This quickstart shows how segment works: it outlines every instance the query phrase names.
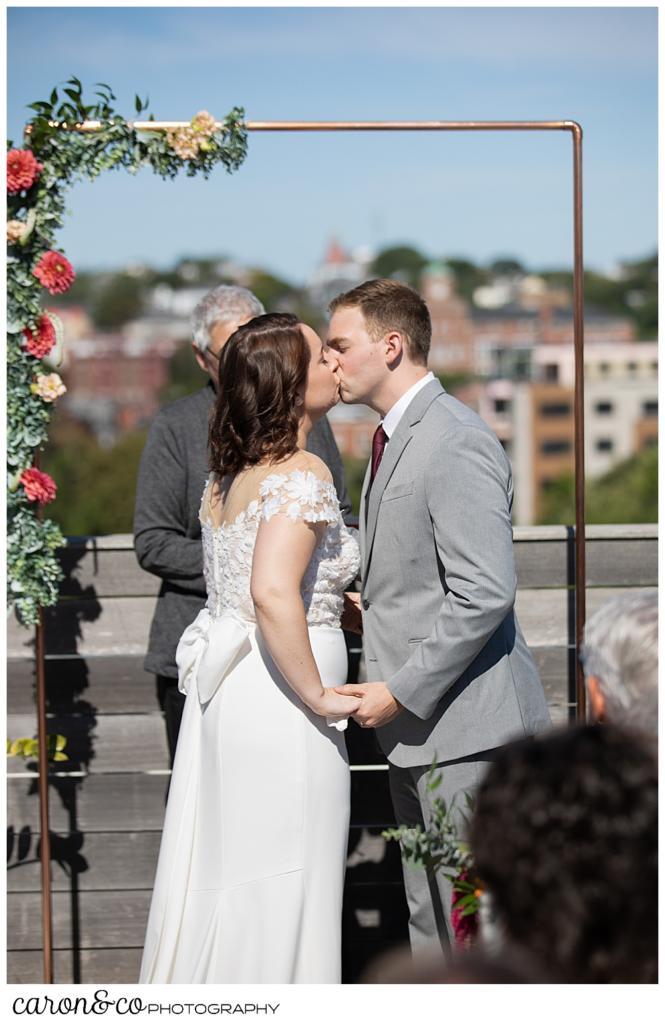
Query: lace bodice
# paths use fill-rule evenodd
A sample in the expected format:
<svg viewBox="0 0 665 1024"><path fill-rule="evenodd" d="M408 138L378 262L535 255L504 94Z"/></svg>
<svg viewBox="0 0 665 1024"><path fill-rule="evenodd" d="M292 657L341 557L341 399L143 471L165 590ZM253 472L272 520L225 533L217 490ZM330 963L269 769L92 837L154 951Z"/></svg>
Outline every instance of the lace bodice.
<svg viewBox="0 0 665 1024"><path fill-rule="evenodd" d="M343 607L343 593L358 573L360 559L357 541L343 522L334 485L318 477L310 470L295 469L290 471L272 473L260 483L258 499L253 500L233 521L216 525L202 512L211 477L206 485L200 515L202 532L204 573L208 592L207 606L211 616L216 617L229 609L248 621L256 621L250 590L253 556L258 529L262 520L269 521L275 514L283 514L295 521L299 519L310 523L326 522L326 527L303 577L301 589L308 624L338 627Z"/></svg>

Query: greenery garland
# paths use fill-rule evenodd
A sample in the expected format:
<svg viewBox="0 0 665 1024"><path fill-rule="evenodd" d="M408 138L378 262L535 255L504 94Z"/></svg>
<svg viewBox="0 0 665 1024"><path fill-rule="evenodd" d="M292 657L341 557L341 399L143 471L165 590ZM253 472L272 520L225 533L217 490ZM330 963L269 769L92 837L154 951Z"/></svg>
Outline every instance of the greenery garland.
<svg viewBox="0 0 665 1024"><path fill-rule="evenodd" d="M55 315L42 309L43 288L53 295L67 291L76 273L62 252L55 248L55 232L63 225L66 189L78 178L93 179L105 169L122 168L134 173L146 165L163 178L174 178L184 170L189 177L201 173L206 179L216 165L222 164L230 174L242 164L247 150L242 108L234 108L219 125L208 112L199 112L185 129L137 132L111 105L115 98L109 86L98 82L97 102L87 105L83 102L81 81L73 77L65 85L62 98L54 88L49 99L29 105L35 113L26 131L23 148L15 149L9 140L7 163L8 218L7 229L8 257L7 431L8 467L8 598L23 623L33 626L38 620L39 608L55 605L62 573L55 551L66 543L56 523L41 516L41 508L56 497L57 483L34 465L36 452L45 444L53 402L66 390L55 370L62 360L63 327ZM101 123L99 129L90 133L71 129L90 119ZM137 116L146 110L149 102L134 98Z"/></svg>

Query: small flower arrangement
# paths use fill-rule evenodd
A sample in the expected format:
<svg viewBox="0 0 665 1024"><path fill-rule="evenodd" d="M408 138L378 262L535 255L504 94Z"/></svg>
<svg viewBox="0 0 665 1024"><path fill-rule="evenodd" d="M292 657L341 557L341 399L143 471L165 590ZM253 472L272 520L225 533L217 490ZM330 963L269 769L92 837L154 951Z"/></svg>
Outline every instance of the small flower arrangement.
<svg viewBox="0 0 665 1024"><path fill-rule="evenodd" d="M461 818L465 826L473 812L474 800L470 794L463 793L467 811L454 814L455 796L448 806L442 798L436 797L432 802L432 818L428 828L402 826L384 831L381 835L388 840L399 841L406 862L434 872L440 871L448 875L452 883L451 921L456 943L463 947L469 947L478 935L480 903L483 891L482 886L477 877L469 845L461 836L457 820ZM442 782L442 775L435 761L429 770L427 778L427 789L433 794Z"/></svg>
<svg viewBox="0 0 665 1024"><path fill-rule="evenodd" d="M196 160L201 152L206 153L214 149L216 144L214 138L217 128L217 123L214 117L206 111L200 111L192 119L188 127L168 130L166 134L168 143L175 154L182 160Z"/></svg>

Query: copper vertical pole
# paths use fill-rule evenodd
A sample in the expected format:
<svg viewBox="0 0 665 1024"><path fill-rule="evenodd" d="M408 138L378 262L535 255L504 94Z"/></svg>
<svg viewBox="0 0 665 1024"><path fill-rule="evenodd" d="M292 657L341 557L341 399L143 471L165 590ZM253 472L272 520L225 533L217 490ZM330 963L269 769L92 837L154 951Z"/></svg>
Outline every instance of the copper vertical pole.
<svg viewBox="0 0 665 1024"><path fill-rule="evenodd" d="M585 531L585 477L584 410L584 299L582 197L582 128L576 123L572 129L573 149L574 202L574 282L573 293L574 315L575 390L574 401L575 443L575 603L576 649L579 654L583 638L586 602ZM586 693L584 672L578 655L576 661L576 717L583 722L586 718Z"/></svg>
<svg viewBox="0 0 665 1024"><path fill-rule="evenodd" d="M40 606L38 613L39 617L35 630L35 656L37 691L38 757L38 768L39 772L38 785L40 820L40 848L42 907L43 964L44 983L53 984L51 855L49 816L48 739L46 716L45 643L43 610ZM39 468L39 449L34 456L33 465ZM37 515L39 519L43 519L43 507L39 506Z"/></svg>
<svg viewBox="0 0 665 1024"><path fill-rule="evenodd" d="M36 665L38 714L39 778L38 782L40 815L40 831L41 835L40 854L42 890L42 922L44 983L53 984L51 869L49 818L48 746L46 716L45 653L44 622L43 609L39 608L39 621L36 627Z"/></svg>

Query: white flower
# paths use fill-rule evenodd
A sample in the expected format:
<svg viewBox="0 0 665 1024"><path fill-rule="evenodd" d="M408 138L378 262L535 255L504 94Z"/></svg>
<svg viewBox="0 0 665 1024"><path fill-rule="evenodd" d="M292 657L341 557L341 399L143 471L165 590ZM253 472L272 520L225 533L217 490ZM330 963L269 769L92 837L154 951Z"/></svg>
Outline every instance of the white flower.
<svg viewBox="0 0 665 1024"><path fill-rule="evenodd" d="M46 402L52 402L66 392L66 388L60 377L57 373L52 373L48 375L38 375L36 379L30 384L30 389L33 394L37 394Z"/></svg>

